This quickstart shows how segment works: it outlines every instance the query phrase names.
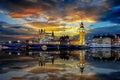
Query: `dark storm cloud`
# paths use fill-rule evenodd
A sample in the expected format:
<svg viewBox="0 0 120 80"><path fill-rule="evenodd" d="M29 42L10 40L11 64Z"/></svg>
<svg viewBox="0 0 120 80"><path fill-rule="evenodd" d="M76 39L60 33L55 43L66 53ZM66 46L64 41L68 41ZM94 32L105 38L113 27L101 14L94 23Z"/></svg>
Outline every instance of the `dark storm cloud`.
<svg viewBox="0 0 120 80"><path fill-rule="evenodd" d="M0 22L0 34L15 34L17 33L13 30L8 30L10 29L3 27L7 25L8 27L9 25L9 24L5 22Z"/></svg>
<svg viewBox="0 0 120 80"><path fill-rule="evenodd" d="M112 6L116 6L120 5L120 0L109 0L105 1L107 2Z"/></svg>
<svg viewBox="0 0 120 80"><path fill-rule="evenodd" d="M20 26L13 26L10 28L20 29L22 27Z"/></svg>
<svg viewBox="0 0 120 80"><path fill-rule="evenodd" d="M50 9L50 8L55 6L56 5L56 1L54 0L36 0L36 2L32 2L35 0L0 0L0 6L1 8L9 11L14 11L12 12L16 11L14 12L20 12L20 14L22 10L24 14L24 9L26 8L27 9L32 8L37 9L35 8L39 9L40 7L44 9Z"/></svg>
<svg viewBox="0 0 120 80"><path fill-rule="evenodd" d="M25 33L17 32L11 29L5 28L1 26L0 27L0 32L1 34L12 35L22 35L20 34L25 35L27 35Z"/></svg>
<svg viewBox="0 0 120 80"><path fill-rule="evenodd" d="M31 16L31 17L36 16L36 18L39 18L39 16L43 16L44 15L47 20L50 21L57 21L57 19L62 19L64 21L69 21L69 22L74 20L75 21L76 19L79 20L82 18L84 19L88 19L93 21L97 21L102 20L106 21L108 20L116 22L119 20L119 17L116 17L119 16L119 12L110 9L114 9L113 7L120 5L120 0L0 0L0 7L2 10L6 10L11 17L14 18L21 18L27 21L29 20L27 18ZM109 17L114 14L118 14L115 16L110 18ZM75 15L78 15L79 17L80 18L76 18Z"/></svg>
<svg viewBox="0 0 120 80"><path fill-rule="evenodd" d="M0 27L0 34L1 34L14 35L15 34L20 35L22 33L19 33L13 30L7 28L7 29L1 26Z"/></svg>
<svg viewBox="0 0 120 80"><path fill-rule="evenodd" d="M9 24L5 22L0 22L0 34L5 35L31 35L31 34L24 31L20 31L22 29L26 29L24 28L28 29L26 27L22 26L18 26ZM18 28L19 30L18 32L17 30Z"/></svg>
<svg viewBox="0 0 120 80"><path fill-rule="evenodd" d="M4 39L9 40L15 40L19 39L22 40L31 39L35 37L36 35L36 34L29 32L32 31L33 33L34 29L26 27L21 25L22 26L16 26L14 23L14 25L6 23L7 22L0 22L0 40L6 40Z"/></svg>
<svg viewBox="0 0 120 80"><path fill-rule="evenodd" d="M91 15L93 19L97 19L97 18L101 17L101 16L108 8L109 7L105 7L108 5L105 0L0 0L0 7L5 10L7 10L10 16L14 18L19 18L29 16L36 15L40 16L39 15L43 14L48 16L50 18L48 19L64 18L66 16L72 16L78 14L76 15L82 16L80 15L85 15L89 18ZM85 12L84 13L84 14L81 13ZM96 17L93 17L94 16Z"/></svg>
<svg viewBox="0 0 120 80"><path fill-rule="evenodd" d="M108 2L111 6L109 10L98 20L102 21L110 21L114 23L120 23L120 0L109 0L105 1Z"/></svg>
<svg viewBox="0 0 120 80"><path fill-rule="evenodd" d="M113 8L106 13L100 20L105 21L110 21L116 23L120 23L120 6L117 6Z"/></svg>

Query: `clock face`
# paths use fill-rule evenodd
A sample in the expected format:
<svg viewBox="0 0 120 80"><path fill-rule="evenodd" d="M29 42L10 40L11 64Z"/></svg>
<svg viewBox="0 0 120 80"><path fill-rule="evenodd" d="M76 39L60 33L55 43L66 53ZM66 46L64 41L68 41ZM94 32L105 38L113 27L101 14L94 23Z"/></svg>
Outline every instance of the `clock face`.
<svg viewBox="0 0 120 80"><path fill-rule="evenodd" d="M84 28L80 28L80 31L83 32L86 30Z"/></svg>
<svg viewBox="0 0 120 80"><path fill-rule="evenodd" d="M41 48L43 49L41 50L47 50L47 46L45 45L44 44Z"/></svg>

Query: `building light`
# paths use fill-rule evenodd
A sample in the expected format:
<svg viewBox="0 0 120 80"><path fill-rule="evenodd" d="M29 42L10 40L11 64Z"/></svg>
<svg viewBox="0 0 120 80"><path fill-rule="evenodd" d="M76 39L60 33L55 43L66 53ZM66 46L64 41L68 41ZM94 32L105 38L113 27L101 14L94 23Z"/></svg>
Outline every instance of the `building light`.
<svg viewBox="0 0 120 80"><path fill-rule="evenodd" d="M11 55L11 52L9 52L9 55Z"/></svg>
<svg viewBox="0 0 120 80"><path fill-rule="evenodd" d="M29 52L29 55L32 55L32 52Z"/></svg>
<svg viewBox="0 0 120 80"><path fill-rule="evenodd" d="M16 41L19 43L20 43L20 40Z"/></svg>
<svg viewBox="0 0 120 80"><path fill-rule="evenodd" d="M9 45L10 44L13 42L9 41Z"/></svg>
<svg viewBox="0 0 120 80"><path fill-rule="evenodd" d="M20 55L20 53L16 54L19 55Z"/></svg>

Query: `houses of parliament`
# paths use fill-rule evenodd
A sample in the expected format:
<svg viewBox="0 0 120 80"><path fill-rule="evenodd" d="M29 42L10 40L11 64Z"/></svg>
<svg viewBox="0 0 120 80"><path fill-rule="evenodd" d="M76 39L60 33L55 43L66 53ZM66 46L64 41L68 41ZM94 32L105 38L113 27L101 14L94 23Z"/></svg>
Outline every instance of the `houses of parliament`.
<svg viewBox="0 0 120 80"><path fill-rule="evenodd" d="M43 31L43 29L39 30L39 40L42 40L43 39L47 37L45 36L49 37L47 36L48 34L50 38L51 36L51 40L48 41L48 43L53 44L59 44L64 45L68 44L77 45L85 45L85 36L86 32L85 34L85 28L83 22L81 22L79 28L79 39L72 39L68 36L70 35L66 35L60 36L60 37L56 39L55 35L53 31L50 33L46 33L44 29ZM50 34L51 35L49 35L49 34ZM44 43L45 43L45 42L44 41Z"/></svg>

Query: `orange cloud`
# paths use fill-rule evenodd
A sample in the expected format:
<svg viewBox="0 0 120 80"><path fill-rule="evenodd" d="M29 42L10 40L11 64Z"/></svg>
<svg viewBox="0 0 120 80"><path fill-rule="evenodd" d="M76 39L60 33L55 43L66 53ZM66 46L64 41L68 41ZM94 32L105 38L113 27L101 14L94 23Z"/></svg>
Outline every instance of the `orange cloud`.
<svg viewBox="0 0 120 80"><path fill-rule="evenodd" d="M37 12L40 12L42 11L42 8L40 6L37 8L32 7L28 8L22 8L21 11L18 11L14 12L16 11L10 12L9 11L9 15L13 18L21 18L34 15L35 14L37 14ZM40 14L41 13L39 13L39 14Z"/></svg>
<svg viewBox="0 0 120 80"><path fill-rule="evenodd" d="M12 35L13 38L24 39L29 39L33 38L33 36L23 35Z"/></svg>
<svg viewBox="0 0 120 80"><path fill-rule="evenodd" d="M22 35L2 35L3 37L7 37L19 39L25 39L23 40L28 39L34 38L34 36Z"/></svg>
<svg viewBox="0 0 120 80"><path fill-rule="evenodd" d="M30 14L22 13L10 12L9 15L13 18L19 18L29 16L33 14Z"/></svg>

